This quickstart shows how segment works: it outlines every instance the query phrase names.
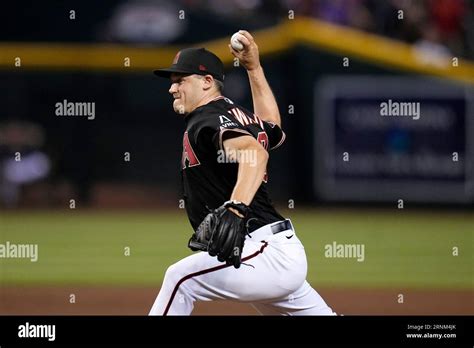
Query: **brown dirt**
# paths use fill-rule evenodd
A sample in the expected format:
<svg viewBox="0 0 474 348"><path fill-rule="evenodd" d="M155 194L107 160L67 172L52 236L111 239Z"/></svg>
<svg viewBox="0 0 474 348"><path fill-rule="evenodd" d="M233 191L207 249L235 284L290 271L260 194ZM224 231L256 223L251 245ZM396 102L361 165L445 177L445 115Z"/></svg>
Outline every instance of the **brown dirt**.
<svg viewBox="0 0 474 348"><path fill-rule="evenodd" d="M151 307L158 292L159 288L87 287L0 287L0 314L5 315L146 315ZM474 297L472 291L436 290L429 290L351 289L318 289L319 293L338 314L352 315L474 315ZM216 301L216 302L197 302L193 314L198 315L257 315L255 311L250 305L240 303ZM75 303L70 303L71 294L75 294ZM399 294L403 294L403 303L399 303Z"/></svg>

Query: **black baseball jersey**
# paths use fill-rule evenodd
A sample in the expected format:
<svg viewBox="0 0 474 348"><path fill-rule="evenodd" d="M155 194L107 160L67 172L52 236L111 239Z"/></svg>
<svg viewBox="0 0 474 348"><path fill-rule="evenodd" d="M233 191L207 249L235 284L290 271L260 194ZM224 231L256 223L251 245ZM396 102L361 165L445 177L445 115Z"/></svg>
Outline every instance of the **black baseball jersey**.
<svg viewBox="0 0 474 348"><path fill-rule="evenodd" d="M185 117L186 129L183 136L182 171L182 192L188 216L192 226L195 230L210 210L217 208L230 198L237 180L238 168L238 163L228 159L225 155L223 147L223 141L230 138L250 135L257 139L267 151L277 148L284 142L285 135L279 126L263 121L251 112L235 104L227 98L220 96L209 103L197 108ZM255 218L250 221L250 230L252 231L264 225L285 219L273 208L266 187L266 174L250 205L251 209L250 218ZM246 160L252 161L251 153Z"/></svg>

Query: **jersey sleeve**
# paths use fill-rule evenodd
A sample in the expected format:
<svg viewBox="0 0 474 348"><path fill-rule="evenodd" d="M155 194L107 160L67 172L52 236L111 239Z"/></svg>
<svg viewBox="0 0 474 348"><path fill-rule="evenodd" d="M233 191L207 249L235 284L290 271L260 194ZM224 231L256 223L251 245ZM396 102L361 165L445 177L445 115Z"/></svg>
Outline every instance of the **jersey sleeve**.
<svg viewBox="0 0 474 348"><path fill-rule="evenodd" d="M214 114L216 115L208 115L204 116L196 123L194 132L195 142L198 146L207 147L211 145L216 150L223 150L223 142L228 139L243 136L251 136L251 133L240 124L231 118L224 115Z"/></svg>
<svg viewBox="0 0 474 348"><path fill-rule="evenodd" d="M284 132L279 126L275 124L270 122L262 121L264 130L267 133L269 145L268 150L273 150L277 148L282 145L286 138L286 134Z"/></svg>

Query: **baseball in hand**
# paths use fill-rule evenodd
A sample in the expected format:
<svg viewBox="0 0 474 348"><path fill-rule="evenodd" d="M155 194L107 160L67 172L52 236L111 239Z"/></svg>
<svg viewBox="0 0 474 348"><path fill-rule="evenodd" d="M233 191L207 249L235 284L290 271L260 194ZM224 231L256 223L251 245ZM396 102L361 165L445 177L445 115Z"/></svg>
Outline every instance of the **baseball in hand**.
<svg viewBox="0 0 474 348"><path fill-rule="evenodd" d="M233 34L230 41L231 45L234 50L239 51L243 50L244 47L242 43L241 38L244 37L243 35L237 32Z"/></svg>

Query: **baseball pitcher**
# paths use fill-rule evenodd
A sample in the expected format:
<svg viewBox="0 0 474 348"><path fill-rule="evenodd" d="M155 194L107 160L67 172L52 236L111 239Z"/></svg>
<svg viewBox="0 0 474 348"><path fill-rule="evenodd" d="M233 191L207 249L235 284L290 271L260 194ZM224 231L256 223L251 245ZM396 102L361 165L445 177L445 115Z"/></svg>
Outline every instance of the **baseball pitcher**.
<svg viewBox="0 0 474 348"><path fill-rule="evenodd" d="M172 265L167 269L161 289L150 311L150 315L188 315L192 312L195 301L230 300L250 303L263 315L335 315L332 310L306 280L307 262L304 248L297 236L291 221L281 216L272 205L266 187L267 178L266 169L270 151L279 147L285 141L285 134L282 130L279 109L260 64L258 48L252 36L247 31L240 31L243 50L237 51L229 45L230 51L247 70L253 99L253 112L245 109L222 95L224 79L224 65L217 56L203 48L186 48L177 53L170 68L156 70L154 74L171 79L169 92L173 97L173 107L175 112L183 116L185 125L181 166L183 196L187 213L194 232L188 243L188 247L197 252Z"/></svg>

